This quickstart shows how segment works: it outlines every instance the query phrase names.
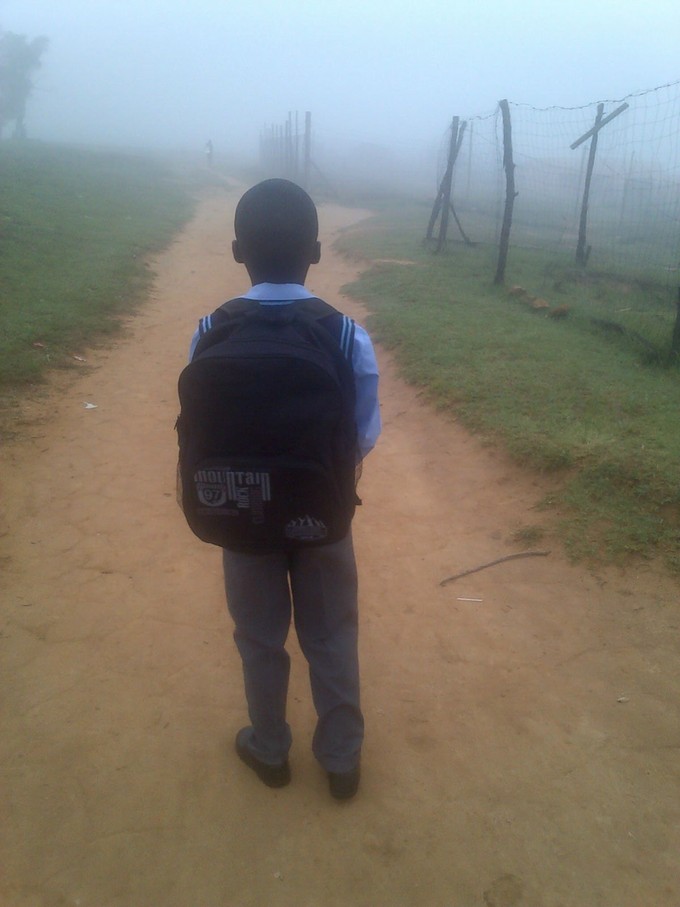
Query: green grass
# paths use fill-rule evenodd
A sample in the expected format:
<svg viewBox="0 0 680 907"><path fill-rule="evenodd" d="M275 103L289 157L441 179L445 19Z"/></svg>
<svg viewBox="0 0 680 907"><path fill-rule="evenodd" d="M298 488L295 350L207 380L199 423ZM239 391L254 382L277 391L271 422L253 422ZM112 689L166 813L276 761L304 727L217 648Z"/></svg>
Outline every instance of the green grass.
<svg viewBox="0 0 680 907"><path fill-rule="evenodd" d="M148 254L163 247L193 210L189 195L158 161L138 156L11 142L0 145L0 390L6 394L42 380L48 368L67 365L83 346L119 329L120 316L133 310L144 298L153 276L146 262Z"/></svg>
<svg viewBox="0 0 680 907"><path fill-rule="evenodd" d="M606 330L591 320L625 322L625 315L638 310L638 325L657 324L656 348L663 352L670 343L674 311L663 288L573 273L570 263L533 250L510 250L512 282L545 299L551 307L568 306L566 317L553 320L493 283L496 249L455 243L439 256L422 245L429 209L414 205L390 207L371 222L341 237L340 249L370 260L396 259L414 264L377 263L345 290L365 302L372 313L370 326L376 338L393 350L408 381L422 388L438 407L453 414L486 439L503 445L519 463L552 476L555 491L542 503L573 557L623 563L628 557L665 556L671 568L680 570L678 551L680 540L680 371L640 342L630 321L625 332Z"/></svg>

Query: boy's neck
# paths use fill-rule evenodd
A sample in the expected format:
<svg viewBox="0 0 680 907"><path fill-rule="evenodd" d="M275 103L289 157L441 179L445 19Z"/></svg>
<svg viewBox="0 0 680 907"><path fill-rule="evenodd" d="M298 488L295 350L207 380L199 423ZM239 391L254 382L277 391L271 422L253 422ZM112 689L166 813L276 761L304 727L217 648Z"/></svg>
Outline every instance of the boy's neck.
<svg viewBox="0 0 680 907"><path fill-rule="evenodd" d="M304 286L304 281L295 279L278 279L274 280L266 278L260 278L256 279L251 277L251 285L256 286L264 284L271 285L293 285Z"/></svg>
<svg viewBox="0 0 680 907"><path fill-rule="evenodd" d="M278 284L294 284L304 286L310 266L297 268L284 276L278 275L274 277L256 268L250 268L246 262L246 268L253 286L263 283Z"/></svg>

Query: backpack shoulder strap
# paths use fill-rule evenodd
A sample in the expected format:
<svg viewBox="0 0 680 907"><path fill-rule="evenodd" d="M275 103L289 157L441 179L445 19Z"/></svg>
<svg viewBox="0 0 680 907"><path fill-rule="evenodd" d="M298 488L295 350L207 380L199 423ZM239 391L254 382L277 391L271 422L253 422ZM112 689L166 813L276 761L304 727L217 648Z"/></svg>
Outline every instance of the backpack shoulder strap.
<svg viewBox="0 0 680 907"><path fill-rule="evenodd" d="M345 358L351 362L352 358L356 324L353 319L338 310L323 300L315 297L300 301L300 310L306 313L315 320L322 324L335 338Z"/></svg>
<svg viewBox="0 0 680 907"><path fill-rule="evenodd" d="M211 314L201 318L198 327L198 340L193 354L193 358L212 345L218 338L218 333L214 330L224 326L231 321L235 321L249 312L254 310L258 304L253 301L242 298L236 298L226 302L215 310Z"/></svg>
<svg viewBox="0 0 680 907"><path fill-rule="evenodd" d="M355 321L318 297L310 297L275 306L260 305L260 301L238 297L224 303L211 314L201 319L199 323L199 339L194 355L212 345L211 339L204 339L209 332L230 322L236 322L249 315L269 317L274 321L285 320L284 312L292 318L299 314L323 327L336 341L344 357L351 363L356 325Z"/></svg>
<svg viewBox="0 0 680 907"><path fill-rule="evenodd" d="M210 322L209 328L217 327L228 322L228 321L237 319L250 313L256 313L259 309L259 303L255 300L251 300L244 298L239 297L226 301L220 306L209 316Z"/></svg>

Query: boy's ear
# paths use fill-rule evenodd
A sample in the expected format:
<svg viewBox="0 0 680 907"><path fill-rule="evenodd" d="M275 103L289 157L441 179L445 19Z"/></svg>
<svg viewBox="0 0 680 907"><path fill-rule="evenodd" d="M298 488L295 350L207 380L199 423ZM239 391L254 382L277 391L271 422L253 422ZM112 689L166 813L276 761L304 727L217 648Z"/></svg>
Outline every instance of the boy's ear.
<svg viewBox="0 0 680 907"><path fill-rule="evenodd" d="M319 241L316 241L314 245L312 257L310 260L310 264L318 264L320 260L321 254L321 245Z"/></svg>
<svg viewBox="0 0 680 907"><path fill-rule="evenodd" d="M232 240L232 253L235 261L240 264L244 264L244 259L242 254L238 240Z"/></svg>

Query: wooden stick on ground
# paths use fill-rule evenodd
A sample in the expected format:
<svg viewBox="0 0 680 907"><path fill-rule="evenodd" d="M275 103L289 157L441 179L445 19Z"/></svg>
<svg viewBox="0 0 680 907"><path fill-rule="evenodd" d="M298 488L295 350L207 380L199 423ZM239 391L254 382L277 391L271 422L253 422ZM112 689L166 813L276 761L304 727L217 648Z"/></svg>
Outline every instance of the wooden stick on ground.
<svg viewBox="0 0 680 907"><path fill-rule="evenodd" d="M508 555L495 560L464 571L455 575L450 576L440 581L439 585L444 586L449 583L468 575L478 572L485 569L510 560L528 557L547 556L552 552L549 551L539 550L516 553Z"/></svg>

